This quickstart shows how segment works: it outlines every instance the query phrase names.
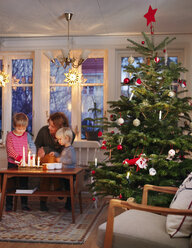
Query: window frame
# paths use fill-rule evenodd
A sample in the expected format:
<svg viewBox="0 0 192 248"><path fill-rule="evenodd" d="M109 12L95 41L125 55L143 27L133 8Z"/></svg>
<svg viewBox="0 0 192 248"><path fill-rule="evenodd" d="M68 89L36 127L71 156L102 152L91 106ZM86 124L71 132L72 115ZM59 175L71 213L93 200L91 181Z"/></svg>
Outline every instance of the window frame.
<svg viewBox="0 0 192 248"><path fill-rule="evenodd" d="M116 86L116 95L117 99L120 97L121 93L121 83L120 85L121 79L121 58L123 57L127 57L131 56L136 57L142 57L141 54L135 52L127 49L128 50L117 50L116 52L116 56L117 60L116 61L116 65L117 73L116 82L119 82L119 85ZM184 59L184 50L182 49L167 49L168 58L169 57L178 57L178 62L182 63L183 66L185 66ZM159 52L158 56L160 57L164 57L166 55L162 52ZM181 76L183 79L182 75L181 73Z"/></svg>
<svg viewBox="0 0 192 248"><path fill-rule="evenodd" d="M11 132L12 120L12 88L13 86L12 81L12 60L17 59L33 59L33 81L30 87L32 87L32 96L33 100L32 103L32 112L33 114L34 104L34 57L32 53L30 52L21 53L23 52L7 52L3 54L0 57L3 61L4 70L9 76L9 83L6 84L2 91L2 139L0 140L0 144L4 146L6 139L6 135L10 130ZM24 86L27 87L30 85L27 84L23 85L19 85L20 87ZM34 120L32 120L32 126L34 130Z"/></svg>

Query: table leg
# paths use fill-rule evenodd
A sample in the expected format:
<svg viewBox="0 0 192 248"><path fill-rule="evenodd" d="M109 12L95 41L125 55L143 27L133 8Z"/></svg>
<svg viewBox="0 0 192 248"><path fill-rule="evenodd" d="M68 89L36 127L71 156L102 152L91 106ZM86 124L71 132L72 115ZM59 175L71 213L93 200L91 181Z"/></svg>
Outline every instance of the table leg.
<svg viewBox="0 0 192 248"><path fill-rule="evenodd" d="M7 174L4 174L3 181L2 191L0 205L0 219L1 221L4 204L5 197L6 195L6 191L7 181L8 177Z"/></svg>
<svg viewBox="0 0 192 248"><path fill-rule="evenodd" d="M73 175L71 175L70 178L70 193L71 201L72 215L72 223L75 223L75 219L74 206L74 190L73 179Z"/></svg>

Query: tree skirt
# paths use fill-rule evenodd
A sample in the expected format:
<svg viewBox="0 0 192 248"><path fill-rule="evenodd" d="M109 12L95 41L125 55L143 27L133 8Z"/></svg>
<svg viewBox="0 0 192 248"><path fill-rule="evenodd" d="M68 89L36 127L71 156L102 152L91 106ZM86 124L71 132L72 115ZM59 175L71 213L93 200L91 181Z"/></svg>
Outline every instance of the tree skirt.
<svg viewBox="0 0 192 248"><path fill-rule="evenodd" d="M103 208L103 204L95 208L92 200L83 200L83 214L80 214L78 203L75 204L75 211L76 223L72 225L72 216L71 211L66 211L63 206L64 206L64 201L58 202L48 202L49 212L43 212L39 210L39 202L30 202L29 205L32 209L32 211L23 211L19 209L15 212L3 213L2 219L0 223L0 241L25 242L48 243L76 244L81 244L85 242L91 229L93 228L96 221Z"/></svg>

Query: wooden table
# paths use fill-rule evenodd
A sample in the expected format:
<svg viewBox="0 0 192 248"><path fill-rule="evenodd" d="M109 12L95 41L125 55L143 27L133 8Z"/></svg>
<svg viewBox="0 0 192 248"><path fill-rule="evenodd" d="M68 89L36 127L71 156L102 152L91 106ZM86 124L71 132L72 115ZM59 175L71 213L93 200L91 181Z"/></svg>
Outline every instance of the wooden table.
<svg viewBox="0 0 192 248"><path fill-rule="evenodd" d="M6 195L11 195L17 198L17 196L54 196L58 197L69 196L71 197L72 219L72 223L75 223L74 202L74 197L77 193L79 195L80 213L82 213L81 187L83 178L83 169L79 167L72 169L50 170L45 170L34 168L12 169L0 170L0 192L2 192L1 196L0 207L0 221L1 219ZM38 177L63 178L69 179L70 185L70 191L41 191L37 190L32 194L16 194L14 190L14 192L7 192L7 181L9 178L13 178L14 177ZM74 182L74 175L76 179Z"/></svg>

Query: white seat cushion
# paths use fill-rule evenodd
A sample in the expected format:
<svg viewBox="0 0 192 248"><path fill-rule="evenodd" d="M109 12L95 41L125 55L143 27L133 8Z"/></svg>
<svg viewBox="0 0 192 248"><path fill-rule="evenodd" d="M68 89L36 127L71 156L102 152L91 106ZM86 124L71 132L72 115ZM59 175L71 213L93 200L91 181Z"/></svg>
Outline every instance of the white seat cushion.
<svg viewBox="0 0 192 248"><path fill-rule="evenodd" d="M113 244L112 248L156 248L189 248L189 238L182 238L172 239L167 233L165 228L166 220L166 216L159 215L148 212L136 210L128 210L119 215L115 217L114 223ZM106 226L106 222L105 224L100 225L98 229L97 243L100 248L104 247L103 246L105 232Z"/></svg>

